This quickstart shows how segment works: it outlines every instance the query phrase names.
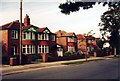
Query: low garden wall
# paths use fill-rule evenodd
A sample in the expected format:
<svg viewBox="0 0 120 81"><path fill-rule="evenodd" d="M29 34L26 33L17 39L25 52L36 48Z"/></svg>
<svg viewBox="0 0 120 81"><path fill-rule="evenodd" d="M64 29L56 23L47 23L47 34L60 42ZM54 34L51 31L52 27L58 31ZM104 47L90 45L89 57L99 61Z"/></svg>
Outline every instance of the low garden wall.
<svg viewBox="0 0 120 81"><path fill-rule="evenodd" d="M71 56L57 57L48 57L48 62L56 61L60 61L69 60L81 59L85 58L85 57L84 53L83 55L79 55Z"/></svg>

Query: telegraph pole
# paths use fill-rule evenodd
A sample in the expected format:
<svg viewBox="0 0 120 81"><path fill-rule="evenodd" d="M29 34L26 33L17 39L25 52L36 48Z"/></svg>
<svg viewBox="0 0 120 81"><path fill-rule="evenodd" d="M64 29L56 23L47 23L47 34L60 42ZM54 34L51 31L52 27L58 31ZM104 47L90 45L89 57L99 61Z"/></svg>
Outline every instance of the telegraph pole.
<svg viewBox="0 0 120 81"><path fill-rule="evenodd" d="M21 66L22 62L22 0L20 0L20 36L19 34L20 38L19 36L20 40L20 50L19 59L19 63Z"/></svg>

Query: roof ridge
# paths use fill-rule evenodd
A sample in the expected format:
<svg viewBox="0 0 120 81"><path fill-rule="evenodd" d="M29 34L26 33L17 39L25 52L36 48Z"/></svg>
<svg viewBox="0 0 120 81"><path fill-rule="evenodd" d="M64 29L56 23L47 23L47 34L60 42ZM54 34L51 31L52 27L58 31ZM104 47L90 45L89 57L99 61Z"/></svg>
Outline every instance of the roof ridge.
<svg viewBox="0 0 120 81"><path fill-rule="evenodd" d="M11 22L9 26L6 28L8 28L13 25L14 21L12 22Z"/></svg>

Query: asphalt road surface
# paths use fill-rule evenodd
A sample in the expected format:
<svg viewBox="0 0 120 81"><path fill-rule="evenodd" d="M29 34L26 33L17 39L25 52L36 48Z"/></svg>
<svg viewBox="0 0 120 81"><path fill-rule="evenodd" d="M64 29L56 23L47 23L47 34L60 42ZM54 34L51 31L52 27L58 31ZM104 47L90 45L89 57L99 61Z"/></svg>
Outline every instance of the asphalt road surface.
<svg viewBox="0 0 120 81"><path fill-rule="evenodd" d="M63 66L54 67L45 69L41 69L33 71L21 73L8 75L3 76L3 79L118 79L119 75L120 77L120 72L119 68L120 70L119 64L120 66L120 60L118 63L118 59L111 59L109 60L103 60L91 62L80 64L74 64Z"/></svg>

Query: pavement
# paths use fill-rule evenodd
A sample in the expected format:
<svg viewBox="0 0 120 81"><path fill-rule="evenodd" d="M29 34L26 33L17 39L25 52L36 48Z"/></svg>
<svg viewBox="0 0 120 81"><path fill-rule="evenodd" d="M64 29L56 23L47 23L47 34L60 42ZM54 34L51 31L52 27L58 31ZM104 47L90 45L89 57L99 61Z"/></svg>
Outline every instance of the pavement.
<svg viewBox="0 0 120 81"><path fill-rule="evenodd" d="M71 62L75 62L79 61L86 62L86 59L79 59L75 60L71 60L63 61L49 62L44 62L46 63L42 62L32 64L20 65L16 66L4 65L0 65L0 72L3 72L1 74L2 76L7 75L19 73L31 71L40 69L44 69L53 67L66 66L62 64L65 64L63 63ZM111 56L99 57L93 57L87 58L88 61L93 60L91 61L96 60L104 60L111 59L115 56L113 55L109 55Z"/></svg>

